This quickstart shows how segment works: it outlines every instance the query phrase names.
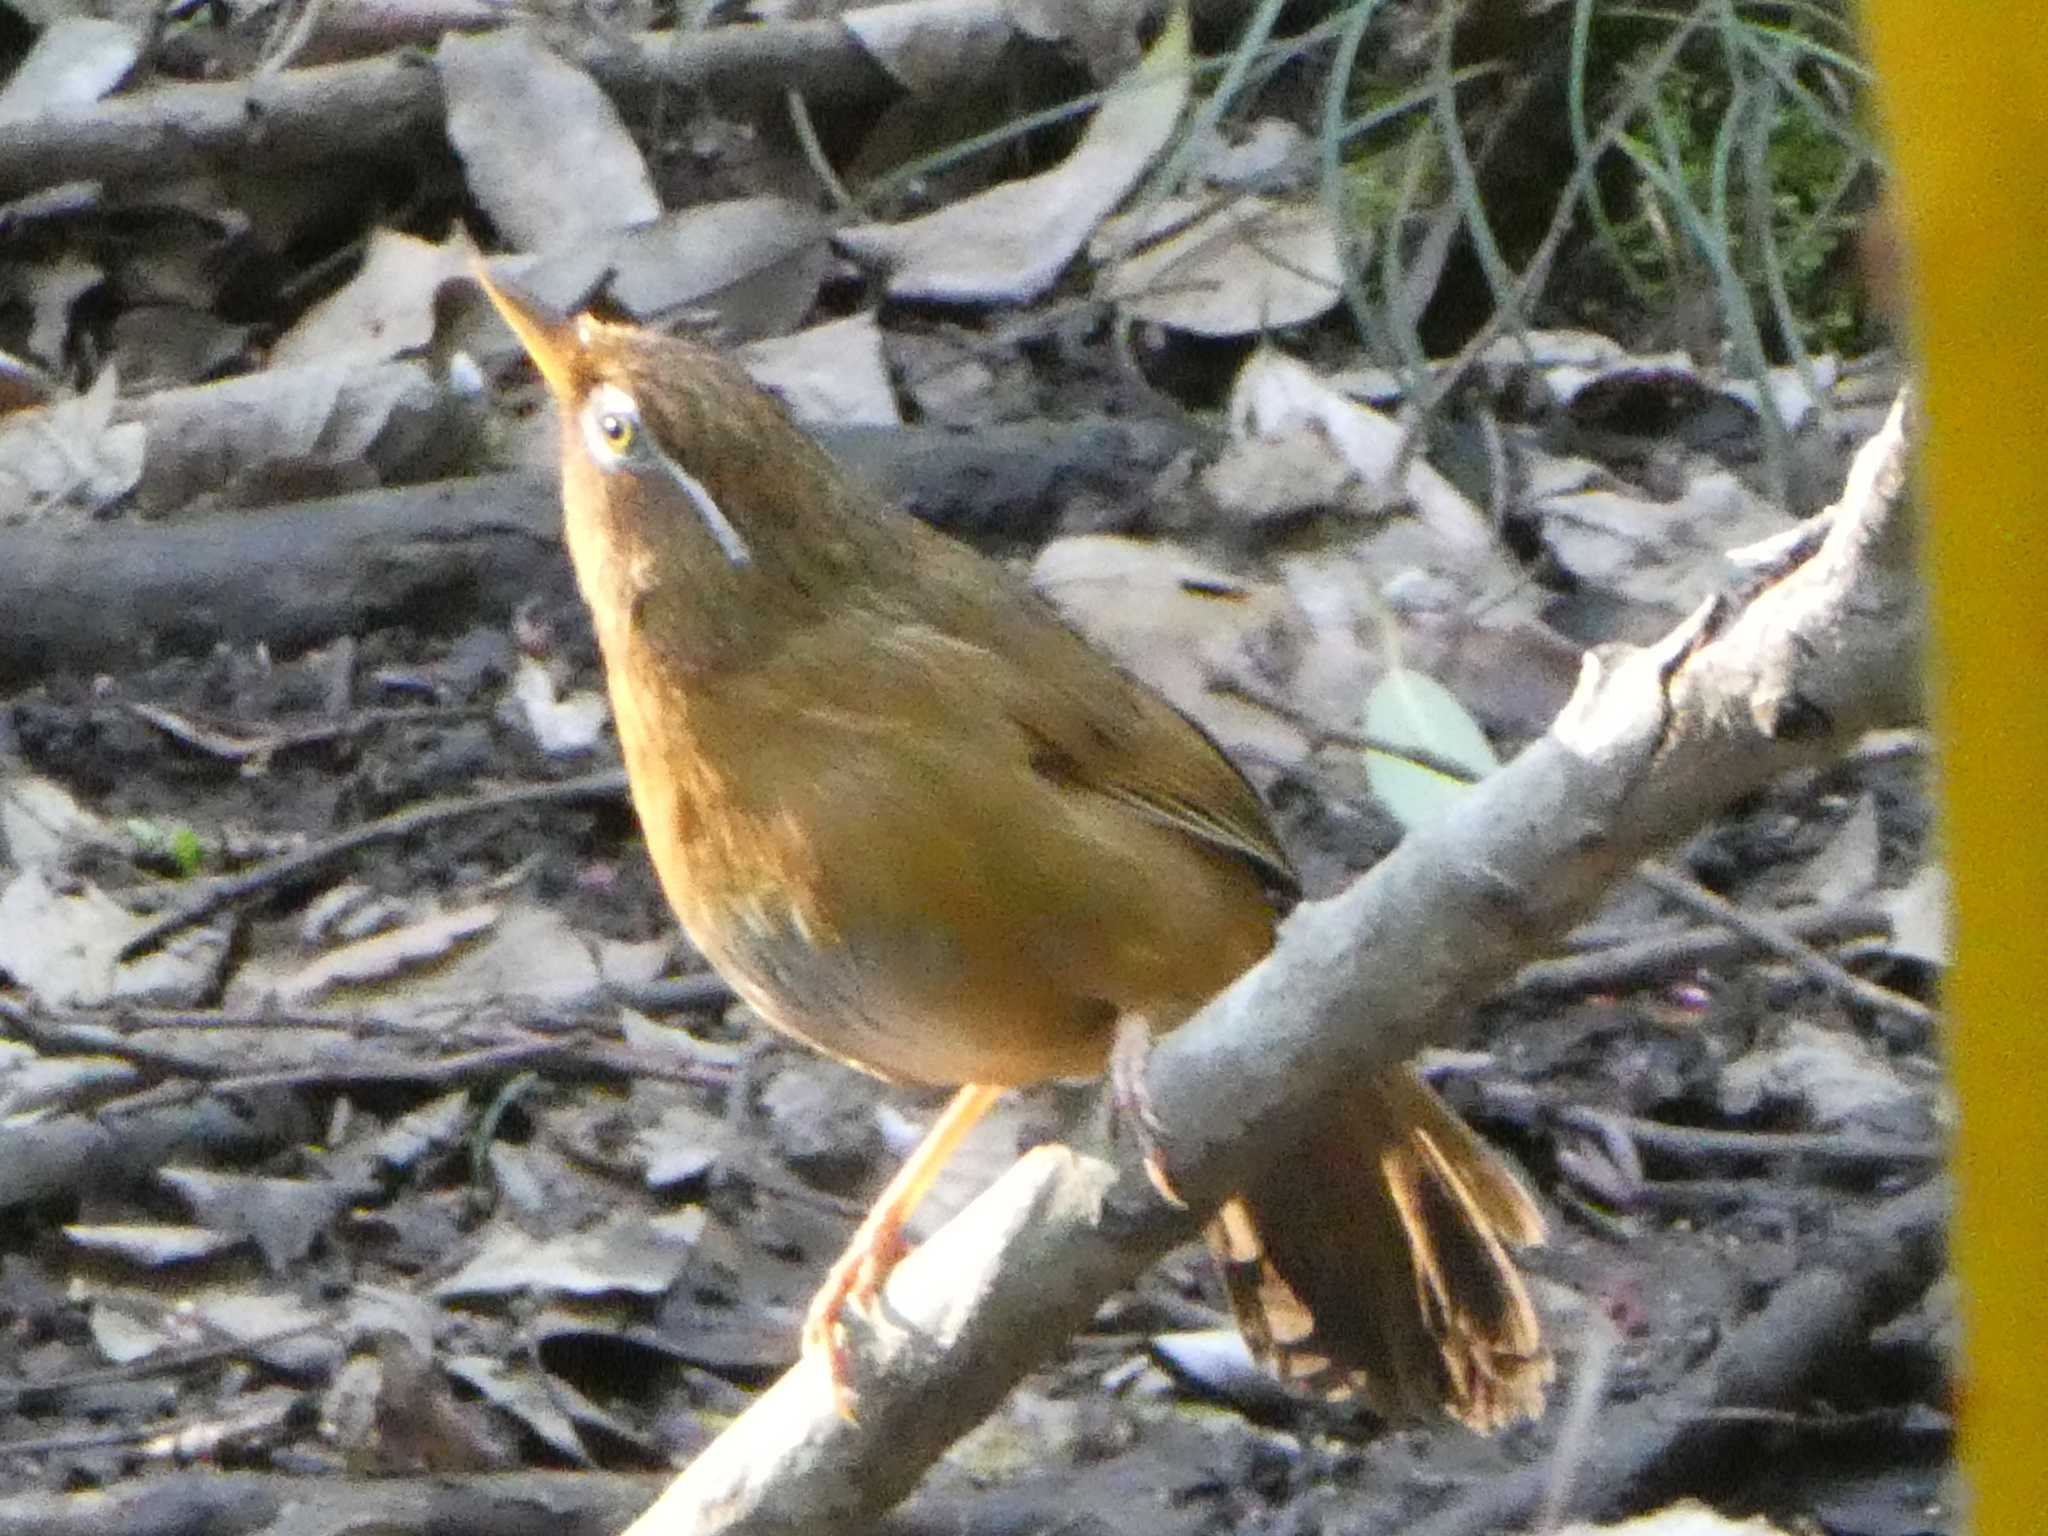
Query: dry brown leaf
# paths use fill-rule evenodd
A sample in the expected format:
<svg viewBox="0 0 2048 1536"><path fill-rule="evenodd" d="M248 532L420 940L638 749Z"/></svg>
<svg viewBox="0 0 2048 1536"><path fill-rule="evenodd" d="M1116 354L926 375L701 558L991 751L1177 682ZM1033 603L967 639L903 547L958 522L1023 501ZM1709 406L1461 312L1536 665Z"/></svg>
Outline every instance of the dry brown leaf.
<svg viewBox="0 0 2048 1536"><path fill-rule="evenodd" d="M693 320L708 321L726 344L786 333L808 316L830 262L828 222L814 208L785 197L764 195L705 204L664 216L650 225L620 233L611 257L610 296L632 316L652 323L689 311Z"/></svg>
<svg viewBox="0 0 2048 1536"><path fill-rule="evenodd" d="M461 235L439 244L381 227L371 234L362 265L353 279L309 309L277 342L271 352L273 367L302 364L381 363L423 351L434 337L436 293L444 282L466 277L473 248Z"/></svg>
<svg viewBox="0 0 2048 1536"><path fill-rule="evenodd" d="M902 426L902 419L883 352L882 333L872 310L789 335L756 342L739 349L737 357L755 381L781 398L798 420L809 425L857 425Z"/></svg>
<svg viewBox="0 0 2048 1536"><path fill-rule="evenodd" d="M1399 425L1381 413L1346 397L1308 366L1268 346L1259 347L1245 365L1234 384L1229 409L1233 443L1252 453L1261 440L1303 434L1320 443L1356 479L1361 507L1367 510L1408 510L1450 548L1486 551L1495 543L1487 520L1443 475L1418 458L1410 463L1398 488L1390 486L1405 435Z"/></svg>
<svg viewBox="0 0 2048 1536"><path fill-rule="evenodd" d="M903 0L844 11L840 22L887 73L910 94L935 94L958 88L961 81L983 79L994 72L1017 31L1005 5L991 0Z"/></svg>
<svg viewBox="0 0 2048 1536"><path fill-rule="evenodd" d="M840 244L851 256L885 269L888 294L899 299L962 303L1025 302L1049 289L1103 219L1118 204L1169 141L1189 97L1189 29L1184 7L1178 7L1141 64L1101 103L1076 149L1053 170L1001 184L926 216L891 225L867 225L841 232Z"/></svg>
<svg viewBox="0 0 2048 1536"><path fill-rule="evenodd" d="M85 15L68 15L46 26L26 56L14 68L0 92L0 123L23 121L43 114L91 105L117 87L139 59L142 40L137 28L118 22Z"/></svg>
<svg viewBox="0 0 2048 1536"><path fill-rule="evenodd" d="M449 35L434 53L446 100L446 133L463 164L470 192L508 243L526 251L577 241L656 219L662 210L640 152L609 99L587 73L548 49L530 29L515 27L490 33Z"/></svg>
<svg viewBox="0 0 2048 1536"><path fill-rule="evenodd" d="M1294 198L1187 196L1164 201L1142 218L1127 216L1105 222L1089 247L1095 259L1115 262L1098 280L1097 292L1128 316L1203 335L1234 336L1293 326L1329 311L1342 296L1337 234L1320 199L1305 195Z"/></svg>

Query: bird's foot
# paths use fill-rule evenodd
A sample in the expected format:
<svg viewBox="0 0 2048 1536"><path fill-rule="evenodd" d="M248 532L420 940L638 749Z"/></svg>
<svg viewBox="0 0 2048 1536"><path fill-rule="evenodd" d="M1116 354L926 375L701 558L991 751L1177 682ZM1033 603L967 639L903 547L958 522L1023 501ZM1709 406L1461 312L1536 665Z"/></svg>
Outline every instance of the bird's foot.
<svg viewBox="0 0 2048 1536"><path fill-rule="evenodd" d="M887 1212L876 1212L857 1230L852 1241L832 1267L808 1309L801 1336L803 1353L820 1355L825 1360L835 1407L842 1418L854 1420L857 1395L852 1385L852 1361L846 1336L846 1316L849 1311L871 1318L888 1275L907 1251L900 1221L889 1219Z"/></svg>
<svg viewBox="0 0 2048 1536"><path fill-rule="evenodd" d="M1124 1016L1118 1024L1109 1059L1110 1094L1117 1124L1129 1128L1140 1153L1145 1173L1159 1196L1177 1208L1186 1209L1186 1201L1178 1194L1165 1167L1161 1129L1150 1099L1146 1076L1153 1042L1150 1025L1140 1016Z"/></svg>

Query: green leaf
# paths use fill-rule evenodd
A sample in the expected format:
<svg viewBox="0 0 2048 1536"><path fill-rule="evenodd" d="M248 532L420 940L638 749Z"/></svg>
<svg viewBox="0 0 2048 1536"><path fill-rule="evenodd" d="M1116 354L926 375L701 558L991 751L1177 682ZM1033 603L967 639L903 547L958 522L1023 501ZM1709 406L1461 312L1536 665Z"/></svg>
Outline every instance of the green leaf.
<svg viewBox="0 0 2048 1536"><path fill-rule="evenodd" d="M1364 734L1392 748L1411 748L1466 771L1470 780L1463 782L1436 770L1379 750L1366 753L1366 772L1371 791L1407 830L1443 815L1469 785L1499 767L1499 760L1478 724L1450 692L1426 674L1393 666L1369 694L1364 715Z"/></svg>

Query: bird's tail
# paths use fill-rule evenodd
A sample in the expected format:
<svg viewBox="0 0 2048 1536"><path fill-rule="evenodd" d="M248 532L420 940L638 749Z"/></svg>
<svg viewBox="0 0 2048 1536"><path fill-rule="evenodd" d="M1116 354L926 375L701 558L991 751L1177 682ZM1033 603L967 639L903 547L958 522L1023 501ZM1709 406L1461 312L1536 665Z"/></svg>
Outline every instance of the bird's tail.
<svg viewBox="0 0 2048 1536"><path fill-rule="evenodd" d="M1554 1368L1534 1307L1507 1249L1544 1240L1543 1215L1506 1165L1412 1072L1404 1068L1373 1077L1323 1130L1216 1214L1208 1229L1240 1327L1259 1362L1282 1378L1334 1396L1357 1397L1385 1418L1406 1421L1447 1415L1483 1432L1538 1414Z"/></svg>

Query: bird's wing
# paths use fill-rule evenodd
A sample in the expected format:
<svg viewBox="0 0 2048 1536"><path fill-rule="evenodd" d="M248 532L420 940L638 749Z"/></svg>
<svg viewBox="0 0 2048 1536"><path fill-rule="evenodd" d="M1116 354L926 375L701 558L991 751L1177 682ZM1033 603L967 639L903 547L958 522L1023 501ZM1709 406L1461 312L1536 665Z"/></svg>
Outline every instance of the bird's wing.
<svg viewBox="0 0 2048 1536"><path fill-rule="evenodd" d="M898 627L896 644L933 650L930 665L962 689L961 705L978 713L999 709L1024 736L1035 769L1049 779L1108 797L1132 811L1248 861L1267 885L1289 899L1299 893L1299 880L1272 832L1264 807L1245 778L1201 728L1078 637L1034 594L1006 580L991 591L985 565L975 557L956 574L972 587L958 604L922 602L919 615Z"/></svg>

